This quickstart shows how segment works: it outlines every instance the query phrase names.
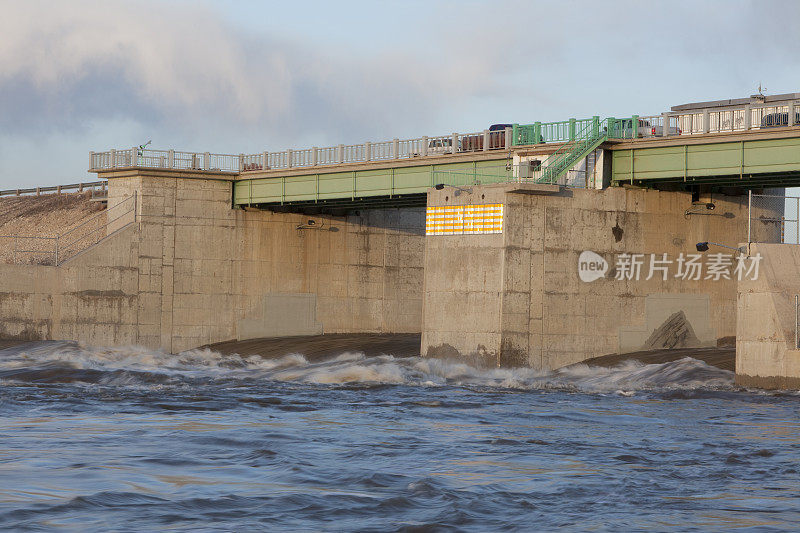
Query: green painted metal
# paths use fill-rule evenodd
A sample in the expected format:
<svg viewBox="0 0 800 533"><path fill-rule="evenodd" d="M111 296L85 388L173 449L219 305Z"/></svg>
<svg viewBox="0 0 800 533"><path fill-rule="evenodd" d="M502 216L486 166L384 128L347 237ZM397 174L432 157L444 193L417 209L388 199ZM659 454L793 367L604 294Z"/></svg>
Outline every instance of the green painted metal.
<svg viewBox="0 0 800 533"><path fill-rule="evenodd" d="M328 173L319 173L240 180L234 183L233 205L269 204L276 205L307 203L321 203L345 200L354 202L359 199L380 197L393 198L426 193L429 188L438 183L456 185L473 183L476 179L482 183L507 182L511 174L506 168L506 158L473 162L440 164Z"/></svg>
<svg viewBox="0 0 800 533"><path fill-rule="evenodd" d="M574 133L572 139L561 146L542 163L542 175L536 182L555 184L559 178L579 161L584 158L607 139L608 129L606 125L601 131L601 126L605 121L601 124L599 117L595 116L579 131Z"/></svg>
<svg viewBox="0 0 800 533"><path fill-rule="evenodd" d="M745 185L750 181L774 180L784 184L788 181L800 186L800 176L793 178L793 174L800 173L800 138L784 138L786 139L751 140L620 150L614 150L612 154L612 182L630 181L646 184L660 181L707 182Z"/></svg>
<svg viewBox="0 0 800 533"><path fill-rule="evenodd" d="M587 125L591 124L594 119L591 118L587 119L570 119L565 121L545 123L540 122L536 122L532 124L524 125L514 124L512 145L517 146L536 144L541 143L566 142L575 139L578 132L583 130Z"/></svg>

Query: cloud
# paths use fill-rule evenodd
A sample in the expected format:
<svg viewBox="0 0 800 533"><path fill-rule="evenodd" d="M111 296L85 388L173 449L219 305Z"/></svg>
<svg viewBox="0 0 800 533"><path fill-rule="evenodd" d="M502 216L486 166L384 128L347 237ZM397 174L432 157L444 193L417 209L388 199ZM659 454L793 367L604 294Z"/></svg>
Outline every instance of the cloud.
<svg viewBox="0 0 800 533"><path fill-rule="evenodd" d="M283 38L242 33L209 7L177 3L72 0L68 2L3 2L0 35L0 128L21 133L83 130L100 121L131 119L174 134L204 127L221 132L278 131L285 139L312 125L334 131L371 133L390 124L406 124L436 111L445 94L448 102L455 102L487 87L486 66L474 61L466 67L461 63L419 61L414 53L388 52L376 56L338 55L334 51L316 50Z"/></svg>

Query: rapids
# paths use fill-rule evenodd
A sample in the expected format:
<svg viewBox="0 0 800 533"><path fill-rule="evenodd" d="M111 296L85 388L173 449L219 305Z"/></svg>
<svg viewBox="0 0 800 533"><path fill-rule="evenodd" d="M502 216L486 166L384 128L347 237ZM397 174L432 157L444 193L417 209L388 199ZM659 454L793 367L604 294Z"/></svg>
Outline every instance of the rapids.
<svg viewBox="0 0 800 533"><path fill-rule="evenodd" d="M546 530L559 528L603 530L662 530L797 529L800 525L800 394L744 390L733 385L733 374L688 357L671 363L645 365L630 361L608 369L578 365L547 373L528 369L477 369L458 362L424 358L368 357L352 351L314 364L298 353L274 359L221 354L205 349L172 355L139 347L105 348L50 342L0 350L0 528L19 530L287 529L292 530Z"/></svg>

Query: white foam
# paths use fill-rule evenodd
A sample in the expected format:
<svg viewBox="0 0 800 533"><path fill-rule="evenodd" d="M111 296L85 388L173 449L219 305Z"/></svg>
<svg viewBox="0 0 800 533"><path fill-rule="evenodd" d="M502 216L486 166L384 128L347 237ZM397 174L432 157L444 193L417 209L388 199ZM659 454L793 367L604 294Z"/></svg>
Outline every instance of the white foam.
<svg viewBox="0 0 800 533"><path fill-rule="evenodd" d="M46 365L61 364L72 368L111 371L123 370L175 376L203 376L234 379L241 378L320 384L350 384L354 383L399 384L430 387L444 385L528 390L535 389L561 389L629 395L638 390L660 388L725 388L733 386L733 373L713 367L690 357L663 364L645 364L629 361L610 368L575 365L554 371L541 371L529 368L502 368L478 369L462 362L429 358L396 358L390 355L367 357L358 352L346 352L323 362L311 363L301 354L289 354L277 359L265 359L259 356L224 355L209 349L201 349L172 354L139 346L107 347L84 346L73 343L48 343L24 349L0 359L0 371ZM113 379L114 384L126 385L126 378Z"/></svg>

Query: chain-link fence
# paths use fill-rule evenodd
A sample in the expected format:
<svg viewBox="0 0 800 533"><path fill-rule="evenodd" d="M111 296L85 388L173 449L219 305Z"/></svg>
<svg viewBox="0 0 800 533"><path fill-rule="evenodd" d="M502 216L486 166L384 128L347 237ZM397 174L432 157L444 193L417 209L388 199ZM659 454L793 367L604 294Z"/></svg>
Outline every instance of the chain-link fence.
<svg viewBox="0 0 800 533"><path fill-rule="evenodd" d="M751 194L749 200L748 242L760 243L781 243L800 244L800 228L798 222L800 218L800 197L781 194Z"/></svg>

